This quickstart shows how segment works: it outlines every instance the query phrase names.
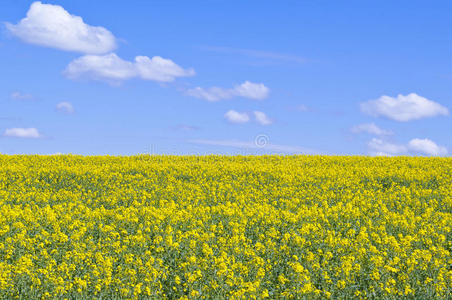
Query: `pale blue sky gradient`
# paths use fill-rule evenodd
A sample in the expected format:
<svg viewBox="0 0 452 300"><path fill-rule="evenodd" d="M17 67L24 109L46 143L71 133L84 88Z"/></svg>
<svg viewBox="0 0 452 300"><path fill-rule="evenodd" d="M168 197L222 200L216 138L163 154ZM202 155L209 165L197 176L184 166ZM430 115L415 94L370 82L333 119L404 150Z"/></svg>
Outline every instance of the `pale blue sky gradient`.
<svg viewBox="0 0 452 300"><path fill-rule="evenodd" d="M240 154L278 153L371 154L388 151L377 150L371 140L406 147L406 151L391 154L429 154L414 151L408 144L414 139L429 139L439 147L442 156L452 153L452 120L449 112L402 122L381 115L377 116L366 114L360 109L360 104L386 95L392 97L414 93L440 105L448 111L452 110L452 3L448 1L144 1L42 1L47 4L61 5L70 14L82 17L85 24L104 27L116 37L117 47L113 52L123 59L133 61L136 56L161 56L186 69L193 68L197 74L165 83L135 78L113 84L88 78L73 80L62 74L69 63L85 54L27 43L10 32L4 22L16 24L25 17L32 1L2 0L0 4L0 153L32 153L45 154L60 153L129 155L140 153L203 154L209 153ZM187 95L187 91L196 87L208 88L213 86L230 89L247 81L264 84L270 91L263 101L237 96L213 102ZM37 128L40 138L12 137L4 133L10 128ZM394 134L384 135L353 131L359 124L373 124ZM248 114L249 122L232 124L224 116L230 110ZM255 121L254 111L264 112L273 124L262 125ZM73 113L60 112L56 107L59 102L69 102L75 108ZM258 135L267 136L264 147L257 146L255 140Z"/></svg>

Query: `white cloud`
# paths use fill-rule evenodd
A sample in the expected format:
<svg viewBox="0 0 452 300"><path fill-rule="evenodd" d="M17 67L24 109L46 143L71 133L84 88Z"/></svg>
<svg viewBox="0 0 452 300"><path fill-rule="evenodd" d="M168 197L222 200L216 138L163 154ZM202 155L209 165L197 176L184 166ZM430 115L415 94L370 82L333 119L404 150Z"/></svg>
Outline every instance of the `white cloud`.
<svg viewBox="0 0 452 300"><path fill-rule="evenodd" d="M10 128L5 130L4 135L4 136L9 137L28 138L38 138L42 137L38 130L35 128Z"/></svg>
<svg viewBox="0 0 452 300"><path fill-rule="evenodd" d="M31 4L26 16L16 25L10 23L6 23L7 30L25 42L29 43L62 50L79 52L93 54L101 54L109 52L116 48L116 40L112 33L103 27L95 26L91 26L85 23L81 17L69 14L64 8L58 5L44 4L38 1Z"/></svg>
<svg viewBox="0 0 452 300"><path fill-rule="evenodd" d="M211 102L219 101L219 100L232 98L233 96L230 91L230 90L217 87L213 87L205 89L200 87L195 87L197 88L190 89L186 91L186 94L193 97L198 98L204 99Z"/></svg>
<svg viewBox="0 0 452 300"><path fill-rule="evenodd" d="M368 144L369 149L371 150L370 154L377 155L384 155L388 156L395 155L405 154L409 153L436 156L446 155L448 153L446 148L438 145L432 141L428 139L420 139L416 138L409 141L407 145L397 144L391 143L377 138L373 138Z"/></svg>
<svg viewBox="0 0 452 300"><path fill-rule="evenodd" d="M250 119L247 113L242 113L232 110L227 111L224 116L229 122L234 123L247 123Z"/></svg>
<svg viewBox="0 0 452 300"><path fill-rule="evenodd" d="M371 154L376 155L396 155L405 153L407 151L407 147L403 145L395 144L376 138L374 138L367 144L371 151Z"/></svg>
<svg viewBox="0 0 452 300"><path fill-rule="evenodd" d="M366 133L379 136L391 135L394 133L391 131L382 129L373 123L365 123L367 124L363 124L357 125L351 128L352 133L357 133L355 134L362 133Z"/></svg>
<svg viewBox="0 0 452 300"><path fill-rule="evenodd" d="M56 105L56 109L60 112L64 113L71 114L75 112L75 110L73 106L70 102L64 102L66 101L62 102L61 102Z"/></svg>
<svg viewBox="0 0 452 300"><path fill-rule="evenodd" d="M103 80L101 79L118 80L122 80L131 78L137 76L137 71L132 62L123 60L113 53L102 56L90 55L83 56L70 62L63 73L69 78L74 79L84 76L94 79Z"/></svg>
<svg viewBox="0 0 452 300"><path fill-rule="evenodd" d="M445 155L449 152L447 150L445 147L439 146L434 142L429 139L423 139L415 138L417 139L412 139L408 144L408 146L409 150L417 153L434 156Z"/></svg>
<svg viewBox="0 0 452 300"><path fill-rule="evenodd" d="M169 59L165 59L159 56L155 56L151 58L144 56L137 56L135 59L135 64L138 71L139 76L143 79L147 80L151 80L163 82L168 82L172 81L177 77L183 77L196 75L193 69L188 69L186 70L182 68Z"/></svg>
<svg viewBox="0 0 452 300"><path fill-rule="evenodd" d="M195 73L193 69L183 69L171 60L156 56L150 58L146 56L136 56L134 62L123 60L114 53L110 53L102 56L92 55L86 55L72 61L67 67L64 73L68 78L73 79L84 77L91 79L108 81L113 82L134 78L139 78L145 80L151 80L161 82L169 82L175 80L176 77L193 76Z"/></svg>
<svg viewBox="0 0 452 300"><path fill-rule="evenodd" d="M433 101L429 100L414 93L412 93L405 96L403 95L399 95L395 98L387 96L383 96L378 99L362 103L361 104L361 111L372 116L382 116L397 121L403 122L442 115L449 115L449 110L445 107Z"/></svg>
<svg viewBox="0 0 452 300"><path fill-rule="evenodd" d="M186 94L190 96L207 100L212 102L217 101L224 99L229 99L235 97L240 97L252 99L256 100L260 100L264 99L268 97L270 91L268 87L261 83L253 83L249 81L245 81L243 84L237 85L232 88L228 89L217 87L205 88L197 87L186 91Z"/></svg>
<svg viewBox="0 0 452 300"><path fill-rule="evenodd" d="M30 94L22 93L17 91L12 93L11 93L10 97L15 100L32 100L35 98Z"/></svg>
<svg viewBox="0 0 452 300"><path fill-rule="evenodd" d="M320 154L320 152L318 151L303 147L296 146L284 145L273 144L268 142L263 145L258 142L254 142L231 140L214 140L198 139L193 140L189 140L190 143L207 145L229 147L245 149L260 149L268 151L288 153L297 154Z"/></svg>
<svg viewBox="0 0 452 300"><path fill-rule="evenodd" d="M254 83L247 81L246 81L240 85L234 87L233 92L235 95L247 98L259 100L265 99L268 95L269 94L269 90L264 84L260 83Z"/></svg>
<svg viewBox="0 0 452 300"><path fill-rule="evenodd" d="M255 111L253 112L257 122L262 125L269 125L273 123L271 119L270 120L264 112L256 111Z"/></svg>

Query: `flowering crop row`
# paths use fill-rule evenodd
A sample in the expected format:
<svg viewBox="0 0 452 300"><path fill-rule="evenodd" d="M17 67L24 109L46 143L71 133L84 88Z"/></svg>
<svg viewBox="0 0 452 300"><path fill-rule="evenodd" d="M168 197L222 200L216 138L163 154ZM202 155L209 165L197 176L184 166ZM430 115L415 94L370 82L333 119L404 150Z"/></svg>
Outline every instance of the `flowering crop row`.
<svg viewBox="0 0 452 300"><path fill-rule="evenodd" d="M178 156L86 157L70 155L46 156L0 156L0 298L182 298L375 298L413 297L429 299L451 297L452 275L452 158L391 158L304 156Z"/></svg>

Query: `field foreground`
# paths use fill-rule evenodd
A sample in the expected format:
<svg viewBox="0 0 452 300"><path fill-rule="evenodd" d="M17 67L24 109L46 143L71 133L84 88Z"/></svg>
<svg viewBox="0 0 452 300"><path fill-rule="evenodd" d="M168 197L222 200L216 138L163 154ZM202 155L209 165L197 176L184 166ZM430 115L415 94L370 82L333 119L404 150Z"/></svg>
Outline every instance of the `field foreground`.
<svg viewBox="0 0 452 300"><path fill-rule="evenodd" d="M452 158L389 158L304 156L147 156L121 157L43 156L0 156L0 298L231 298L352 298L390 298L403 296L430 299L451 297L452 275Z"/></svg>

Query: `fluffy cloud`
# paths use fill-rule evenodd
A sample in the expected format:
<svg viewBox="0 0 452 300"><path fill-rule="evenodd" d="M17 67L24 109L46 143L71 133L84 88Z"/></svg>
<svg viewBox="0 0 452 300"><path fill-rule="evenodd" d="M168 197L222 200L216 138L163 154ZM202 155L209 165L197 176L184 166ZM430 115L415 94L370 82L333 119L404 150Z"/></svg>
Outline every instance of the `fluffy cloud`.
<svg viewBox="0 0 452 300"><path fill-rule="evenodd" d="M408 149L411 151L422 154L434 156L445 155L449 152L447 150L445 147L439 146L434 142L428 139L421 139L415 138L417 139L412 139L408 144Z"/></svg>
<svg viewBox="0 0 452 300"><path fill-rule="evenodd" d="M75 112L75 110L73 106L70 102L61 102L56 105L56 107L57 111L68 114L71 114Z"/></svg>
<svg viewBox="0 0 452 300"><path fill-rule="evenodd" d="M269 125L273 123L271 119L270 120L264 112L257 111L253 111L254 115L257 122L262 125Z"/></svg>
<svg viewBox="0 0 452 300"><path fill-rule="evenodd" d="M85 23L81 17L69 14L64 8L58 5L44 4L38 1L31 4L26 16L17 24L6 23L6 27L8 31L25 42L42 46L65 50L93 54L101 54L110 52L116 48L116 40L112 33L103 27L95 26L91 26Z"/></svg>
<svg viewBox="0 0 452 300"><path fill-rule="evenodd" d="M4 135L4 136L8 137L27 138L38 138L42 137L38 130L35 128L10 128L5 130Z"/></svg>
<svg viewBox="0 0 452 300"><path fill-rule="evenodd" d="M391 131L382 129L373 123L365 123L367 124L362 124L355 126L351 128L352 133L357 133L355 134L362 133L366 133L379 136L391 135L394 133Z"/></svg>
<svg viewBox="0 0 452 300"><path fill-rule="evenodd" d="M247 81L246 81L240 85L234 87L233 91L233 95L234 94L241 97L259 100L265 99L268 95L269 94L269 90L264 84L260 83L254 83Z"/></svg>
<svg viewBox="0 0 452 300"><path fill-rule="evenodd" d="M383 155L387 156L404 154L408 153L425 155L434 156L446 155L448 153L446 148L438 145L434 142L428 139L422 139L416 138L409 141L407 145L396 144L385 141L377 138L373 138L368 144L368 146L371 151L370 153L374 155Z"/></svg>
<svg viewBox="0 0 452 300"><path fill-rule="evenodd" d="M224 116L226 119L227 120L232 123L247 123L250 119L247 113L242 113L232 110L227 111Z"/></svg>
<svg viewBox="0 0 452 300"><path fill-rule="evenodd" d="M449 110L445 107L433 101L429 100L414 93L412 93L405 96L403 95L399 95L395 98L387 96L383 96L378 99L362 103L361 104L361 111L372 116L382 116L396 121L403 122L442 115L449 115Z"/></svg>
<svg viewBox="0 0 452 300"><path fill-rule="evenodd" d="M264 99L268 97L270 91L268 87L261 83L253 83L246 80L243 84L237 85L232 88L228 89L217 87L205 88L197 87L186 91L187 95L198 98L213 102L218 101L224 99L229 99L235 97L240 97L252 99L256 100L260 100Z"/></svg>
<svg viewBox="0 0 452 300"><path fill-rule="evenodd" d="M133 78L139 78L145 80L151 80L161 82L172 82L176 77L193 76L195 73L193 69L183 69L171 60L156 56L150 58L146 56L136 56L134 62L123 60L114 53L103 55L86 55L72 61L67 67L63 73L70 79L75 79L83 77L96 80L103 80L112 82L116 82Z"/></svg>

